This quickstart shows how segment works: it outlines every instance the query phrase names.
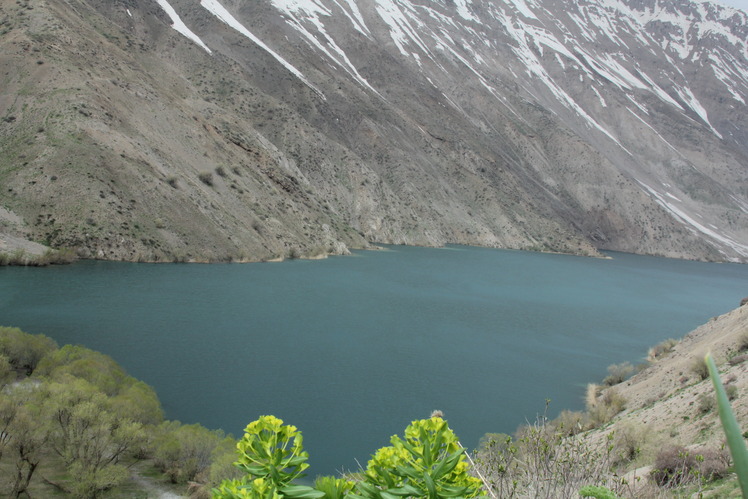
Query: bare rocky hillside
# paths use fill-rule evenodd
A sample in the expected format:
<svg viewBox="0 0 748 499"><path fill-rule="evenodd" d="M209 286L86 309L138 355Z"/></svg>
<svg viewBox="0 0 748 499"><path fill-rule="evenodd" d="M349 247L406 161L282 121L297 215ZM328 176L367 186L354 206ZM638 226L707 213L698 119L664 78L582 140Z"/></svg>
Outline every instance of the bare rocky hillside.
<svg viewBox="0 0 748 499"><path fill-rule="evenodd" d="M745 126L748 91L748 19L744 12L704 2L679 1L437 0L268 0L245 2L227 0L1 0L0 9L0 228L5 241L31 240L54 247L76 248L82 256L109 259L174 261L257 260L338 253L376 243L435 245L457 243L593 255L602 249L708 260L745 261L748 256L748 133Z"/></svg>

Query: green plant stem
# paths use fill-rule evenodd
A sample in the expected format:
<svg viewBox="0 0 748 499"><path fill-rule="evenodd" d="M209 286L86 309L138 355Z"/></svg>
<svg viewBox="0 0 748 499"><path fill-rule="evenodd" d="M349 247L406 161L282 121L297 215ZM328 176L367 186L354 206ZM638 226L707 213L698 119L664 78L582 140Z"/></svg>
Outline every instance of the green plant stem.
<svg viewBox="0 0 748 499"><path fill-rule="evenodd" d="M716 392L719 415L727 440L728 446L734 462L734 466L741 488L743 497L748 497L748 452L741 432L733 412L724 388L720 379L718 370L711 354L707 354L705 358L709 373Z"/></svg>

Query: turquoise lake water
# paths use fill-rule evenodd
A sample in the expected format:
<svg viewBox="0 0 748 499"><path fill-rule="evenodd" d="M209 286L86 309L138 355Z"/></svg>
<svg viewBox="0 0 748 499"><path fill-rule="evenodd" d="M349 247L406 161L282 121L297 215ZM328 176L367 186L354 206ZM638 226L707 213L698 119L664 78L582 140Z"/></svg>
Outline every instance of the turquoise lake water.
<svg viewBox="0 0 748 499"><path fill-rule="evenodd" d="M603 379L608 365L624 361L641 362L649 347L669 337L680 337L713 317L735 308L748 292L748 265L713 264L620 254L604 259L462 247L438 249L393 247L324 260L257 264L139 264L89 261L51 268L0 268L0 324L52 337L60 344L81 344L112 356L132 374L156 388L168 418L220 428L239 437L245 425L262 414L273 414L302 429L312 476L356 467L414 419L427 417L433 409L441 409L464 445L472 449L485 432L509 432L544 409L546 399L551 399L551 412L582 408L585 385Z"/></svg>

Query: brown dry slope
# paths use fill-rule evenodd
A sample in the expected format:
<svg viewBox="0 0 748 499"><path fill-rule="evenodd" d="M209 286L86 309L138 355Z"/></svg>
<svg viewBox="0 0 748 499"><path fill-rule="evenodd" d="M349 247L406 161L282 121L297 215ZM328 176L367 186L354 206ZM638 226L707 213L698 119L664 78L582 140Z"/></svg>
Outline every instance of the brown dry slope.
<svg viewBox="0 0 748 499"><path fill-rule="evenodd" d="M619 434L628 431L638 434L641 442L641 455L631 463L629 476L647 477L658 451L667 447L680 445L690 449L720 448L725 441L716 408L704 400L713 400L713 388L709 379L704 379L699 365L707 352L711 352L717 362L724 383L737 387L732 405L742 429L748 430L748 357L745 353L748 348L748 306L741 307L715 318L687 335L668 352L653 361L651 365L628 380L607 390L615 390L626 399L626 409L608 425L591 433L590 438L596 439L614 432Z"/></svg>

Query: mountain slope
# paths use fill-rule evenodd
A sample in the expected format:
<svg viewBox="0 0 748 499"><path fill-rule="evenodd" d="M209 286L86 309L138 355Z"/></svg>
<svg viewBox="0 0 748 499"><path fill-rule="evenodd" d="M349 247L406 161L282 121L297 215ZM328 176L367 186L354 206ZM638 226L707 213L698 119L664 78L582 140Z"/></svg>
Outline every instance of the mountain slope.
<svg viewBox="0 0 748 499"><path fill-rule="evenodd" d="M606 249L691 258L744 261L748 256L748 198L745 100L748 96L747 20L745 13L707 3L614 0L582 2L540 1L270 0L259 2L204 0L49 0L33 3L3 1L0 16L0 78L0 200L10 216L0 217L0 231L53 245L77 247L85 255L113 259L192 260L258 259L337 253L374 242L434 245L458 243L591 254Z"/></svg>

